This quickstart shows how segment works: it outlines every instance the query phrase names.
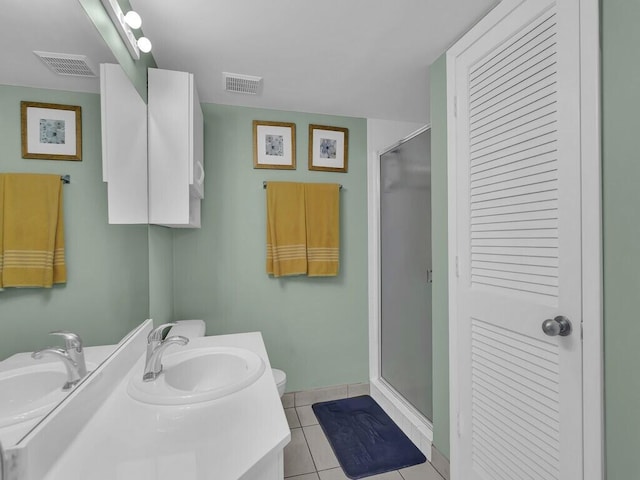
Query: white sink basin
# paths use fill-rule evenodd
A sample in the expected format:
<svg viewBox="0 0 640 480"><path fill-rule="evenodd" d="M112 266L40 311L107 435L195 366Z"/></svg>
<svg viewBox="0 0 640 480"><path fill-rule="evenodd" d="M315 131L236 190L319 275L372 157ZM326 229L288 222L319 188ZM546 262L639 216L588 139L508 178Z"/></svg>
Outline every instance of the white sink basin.
<svg viewBox="0 0 640 480"><path fill-rule="evenodd" d="M44 414L66 396L68 392L63 392L62 387L66 381L67 375L62 365L49 364L32 365L0 372L0 422L0 427L5 427L31 419Z"/></svg>
<svg viewBox="0 0 640 480"><path fill-rule="evenodd" d="M142 402L160 405L187 405L216 399L229 395L245 388L253 383L263 374L265 367L263 359L253 351L232 347L203 347L179 350L164 355L163 362L163 372L155 381L143 382L141 372L136 372L129 383L128 392L134 398Z"/></svg>

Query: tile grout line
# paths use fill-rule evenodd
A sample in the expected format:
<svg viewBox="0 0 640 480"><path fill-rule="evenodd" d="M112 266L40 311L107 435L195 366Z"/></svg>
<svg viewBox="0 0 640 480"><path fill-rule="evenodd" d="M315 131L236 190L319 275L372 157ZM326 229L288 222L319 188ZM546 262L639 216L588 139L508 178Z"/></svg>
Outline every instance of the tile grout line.
<svg viewBox="0 0 640 480"><path fill-rule="evenodd" d="M311 409L312 413L317 421L315 424L307 425L307 427L313 427L318 426L323 436L329 444L330 448L334 455L333 448L328 440L323 428L320 424L318 419L313 410L312 406L313 404L308 405ZM320 470L316 465L316 472L319 478L319 473L322 472L338 469L346 476L344 470L338 460L338 467L332 467ZM315 466L315 460L313 459L313 455L310 450L310 452ZM304 426L303 428L303 434L305 434L305 441L306 439L306 435L304 431ZM337 460L337 455L336 458Z"/></svg>
<svg viewBox="0 0 640 480"><path fill-rule="evenodd" d="M301 423L300 418L297 411L295 407L293 407L293 410L296 417L300 426L300 428L302 428L302 424ZM304 432L303 433L304 435ZM305 440L306 442L306 439Z"/></svg>
<svg viewBox="0 0 640 480"><path fill-rule="evenodd" d="M310 457L311 455L312 462L314 466L314 472L311 473L318 473L318 468L310 448L304 429L304 427L301 427L302 433L305 440L305 443L309 452ZM296 414L297 416L297 411Z"/></svg>
<svg viewBox="0 0 640 480"><path fill-rule="evenodd" d="M298 478L315 473L317 474L318 472L313 456L311 453L310 448L305 435L303 427L299 426L293 428L289 427L290 431L296 430L300 430L303 436L307 450L312 461L314 471L295 475L289 476L284 477L284 480L286 480ZM296 416L297 418L297 412L295 412Z"/></svg>
<svg viewBox="0 0 640 480"><path fill-rule="evenodd" d="M292 407L293 413L294 413L299 425L299 427L293 427L296 428L302 428L302 426L300 418L295 407ZM290 427L289 427L290 429L292 428ZM306 442L306 439L305 440Z"/></svg>

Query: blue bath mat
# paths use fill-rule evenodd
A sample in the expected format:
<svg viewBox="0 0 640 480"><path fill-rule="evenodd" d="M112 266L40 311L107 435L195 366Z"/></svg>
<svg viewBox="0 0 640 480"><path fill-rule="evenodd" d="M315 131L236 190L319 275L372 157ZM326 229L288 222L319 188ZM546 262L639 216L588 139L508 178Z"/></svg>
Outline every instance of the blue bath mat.
<svg viewBox="0 0 640 480"><path fill-rule="evenodd" d="M357 397L319 403L312 405L313 410L345 474L353 480L385 472L396 470L425 462L426 458L420 451L371 397L366 395Z"/></svg>

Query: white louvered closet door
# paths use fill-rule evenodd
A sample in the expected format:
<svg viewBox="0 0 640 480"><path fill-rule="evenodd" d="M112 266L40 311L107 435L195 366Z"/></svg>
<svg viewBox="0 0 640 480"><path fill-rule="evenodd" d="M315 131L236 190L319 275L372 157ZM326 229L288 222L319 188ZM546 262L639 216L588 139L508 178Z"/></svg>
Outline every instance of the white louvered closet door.
<svg viewBox="0 0 640 480"><path fill-rule="evenodd" d="M579 74L579 0L506 0L478 26L486 32L472 40L455 61L457 204L456 220L458 268L457 289L457 311L459 378L459 470L455 480L582 480L582 397L581 292ZM543 320L566 316L574 326L570 336L550 336L542 331Z"/></svg>

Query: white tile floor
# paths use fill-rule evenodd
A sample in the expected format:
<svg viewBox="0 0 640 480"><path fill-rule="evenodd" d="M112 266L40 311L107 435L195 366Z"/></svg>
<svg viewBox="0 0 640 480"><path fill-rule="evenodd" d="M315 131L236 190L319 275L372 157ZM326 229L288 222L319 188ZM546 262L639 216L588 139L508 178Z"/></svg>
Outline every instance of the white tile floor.
<svg viewBox="0 0 640 480"><path fill-rule="evenodd" d="M295 397L283 398L283 402L291 431L291 442L284 448L284 475L286 479L299 480L349 480L344 474L311 408L311 403L344 397L343 391L337 392L321 400L310 397L307 393ZM426 462L416 466L368 477L372 480L444 480L430 464ZM354 396L369 393L359 389L353 389L348 396Z"/></svg>

